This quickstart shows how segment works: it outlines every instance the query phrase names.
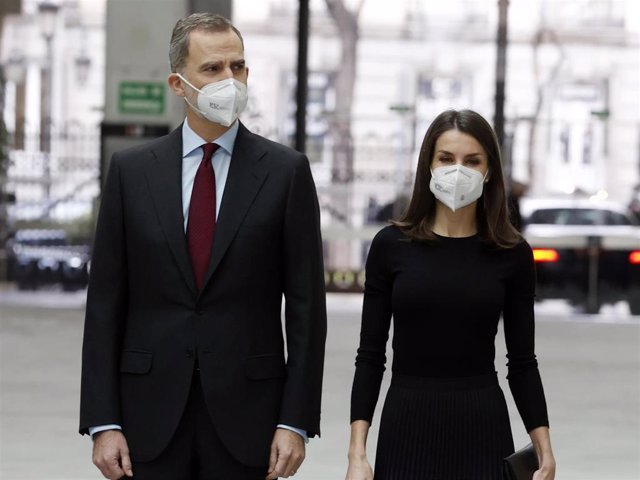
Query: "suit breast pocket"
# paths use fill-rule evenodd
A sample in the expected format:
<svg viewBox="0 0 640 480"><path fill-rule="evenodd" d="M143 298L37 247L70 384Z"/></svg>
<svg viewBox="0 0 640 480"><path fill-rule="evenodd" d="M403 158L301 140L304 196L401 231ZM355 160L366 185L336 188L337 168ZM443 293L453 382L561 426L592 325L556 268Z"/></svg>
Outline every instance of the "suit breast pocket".
<svg viewBox="0 0 640 480"><path fill-rule="evenodd" d="M120 372L130 374L147 374L151 370L153 355L151 352L140 350L125 350L121 353L120 366Z"/></svg>

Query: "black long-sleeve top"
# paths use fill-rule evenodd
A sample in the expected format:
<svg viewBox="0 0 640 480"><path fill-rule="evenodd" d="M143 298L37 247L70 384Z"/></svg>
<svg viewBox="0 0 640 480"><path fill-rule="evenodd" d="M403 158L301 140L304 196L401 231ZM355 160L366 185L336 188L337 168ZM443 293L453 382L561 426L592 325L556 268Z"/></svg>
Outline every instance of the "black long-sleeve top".
<svg viewBox="0 0 640 480"><path fill-rule="evenodd" d="M372 241L366 265L366 277L360 343L356 359L356 368L351 401L351 421L362 419L371 422L379 394L386 359L385 350L392 316L394 324L392 372L406 375L439 378L462 377L494 373L495 341L499 320L502 313L507 350L509 386L527 431L540 426L549 426L545 398L534 349L534 318L535 270L531 248L525 241L512 248L489 248L476 236L461 238L438 237L437 242L410 241L397 227L389 226L381 230Z"/></svg>

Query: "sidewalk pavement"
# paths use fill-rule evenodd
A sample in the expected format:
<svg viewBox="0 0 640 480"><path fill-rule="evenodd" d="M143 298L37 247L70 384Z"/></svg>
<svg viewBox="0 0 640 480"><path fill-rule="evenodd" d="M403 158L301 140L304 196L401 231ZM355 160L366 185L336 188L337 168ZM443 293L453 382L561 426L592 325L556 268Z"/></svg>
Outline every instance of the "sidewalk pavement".
<svg viewBox="0 0 640 480"><path fill-rule="evenodd" d="M77 434L77 424L84 293L64 294L54 291L23 294L0 289L0 480L86 480L103 478L91 463L91 441ZM557 480L638 480L640 475L640 319L614 311L598 316L575 316L560 309L548 308L538 313L537 350L550 413L552 439L558 463ZM359 331L361 299L360 295L328 295L329 326L324 382L322 438L310 440L305 462L295 478L302 480L344 479L349 430L349 398ZM510 409L516 446L524 445L528 439L512 401L505 379L505 349L500 332L497 341L496 366ZM380 410L389 378L387 372L368 446L370 458L373 463Z"/></svg>

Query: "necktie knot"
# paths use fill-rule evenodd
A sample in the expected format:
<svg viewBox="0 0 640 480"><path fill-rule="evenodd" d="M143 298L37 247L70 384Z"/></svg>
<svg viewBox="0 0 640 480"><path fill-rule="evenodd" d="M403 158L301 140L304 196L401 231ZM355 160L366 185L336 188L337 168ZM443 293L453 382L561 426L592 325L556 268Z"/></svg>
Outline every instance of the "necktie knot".
<svg viewBox="0 0 640 480"><path fill-rule="evenodd" d="M210 165L212 156L215 151L219 148L219 145L218 145L214 143L207 143L202 145L203 150L204 154L203 155L202 164L205 166Z"/></svg>

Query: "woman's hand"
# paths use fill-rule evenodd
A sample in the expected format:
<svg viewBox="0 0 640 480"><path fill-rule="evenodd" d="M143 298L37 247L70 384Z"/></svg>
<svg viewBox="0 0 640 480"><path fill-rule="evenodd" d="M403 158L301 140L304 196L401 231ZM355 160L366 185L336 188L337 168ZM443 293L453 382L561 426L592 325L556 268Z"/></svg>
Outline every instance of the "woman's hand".
<svg viewBox="0 0 640 480"><path fill-rule="evenodd" d="M351 435L348 456L348 468L345 480L373 480L373 471L367 459L366 450L366 444L370 423L364 420L356 420L351 423Z"/></svg>
<svg viewBox="0 0 640 480"><path fill-rule="evenodd" d="M551 446L548 427L544 426L541 426L530 431L529 433L537 455L540 467L536 472L534 472L533 480L555 480L556 463Z"/></svg>
<svg viewBox="0 0 640 480"><path fill-rule="evenodd" d="M366 456L356 458L349 458L349 463L347 472L345 480L373 480L373 471L366 457Z"/></svg>
<svg viewBox="0 0 640 480"><path fill-rule="evenodd" d="M533 480L555 480L555 462L551 465L543 464L540 469L534 472Z"/></svg>

